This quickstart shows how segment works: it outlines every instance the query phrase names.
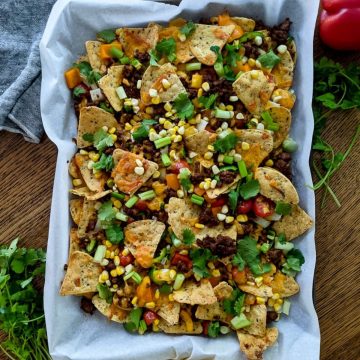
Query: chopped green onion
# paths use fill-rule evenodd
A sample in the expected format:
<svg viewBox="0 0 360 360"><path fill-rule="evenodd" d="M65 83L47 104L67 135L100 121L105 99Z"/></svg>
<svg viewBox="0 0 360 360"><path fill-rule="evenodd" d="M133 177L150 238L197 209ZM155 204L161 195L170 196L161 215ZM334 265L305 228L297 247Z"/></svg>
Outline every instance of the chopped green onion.
<svg viewBox="0 0 360 360"><path fill-rule="evenodd" d="M134 276L135 271L131 271L123 277L124 282L125 281L131 278L132 278L133 274Z"/></svg>
<svg viewBox="0 0 360 360"><path fill-rule="evenodd" d="M111 195L113 197L117 199L122 200L125 198L125 194L120 193L116 192L112 192Z"/></svg>
<svg viewBox="0 0 360 360"><path fill-rule="evenodd" d="M130 58L126 56L125 56L120 59L120 63L123 65L130 64Z"/></svg>
<svg viewBox="0 0 360 360"><path fill-rule="evenodd" d="M192 194L191 198L191 202L200 206L202 205L205 199L202 197L195 194Z"/></svg>
<svg viewBox="0 0 360 360"><path fill-rule="evenodd" d="M191 71L200 70L202 65L201 63L188 63L190 64L186 64L186 71L190 72Z"/></svg>
<svg viewBox="0 0 360 360"><path fill-rule="evenodd" d="M214 115L216 118L227 119L231 119L233 117L234 113L231 111L222 110L218 108L216 108L214 114Z"/></svg>
<svg viewBox="0 0 360 360"><path fill-rule="evenodd" d="M137 272L133 271L132 273L133 273L131 277L137 284L140 284L142 280L142 278Z"/></svg>
<svg viewBox="0 0 360 360"><path fill-rule="evenodd" d="M248 174L245 162L244 160L240 160L238 163L238 167L240 175L243 178L245 178Z"/></svg>
<svg viewBox="0 0 360 360"><path fill-rule="evenodd" d="M253 178L253 173L248 173L248 175L246 177L246 182L248 182L252 180Z"/></svg>
<svg viewBox="0 0 360 360"><path fill-rule="evenodd" d="M220 326L220 333L224 335L228 334L230 331L229 327L225 326Z"/></svg>
<svg viewBox="0 0 360 360"><path fill-rule="evenodd" d="M224 163L229 164L231 165L234 161L234 157L232 156L225 155L223 161Z"/></svg>
<svg viewBox="0 0 360 360"><path fill-rule="evenodd" d="M261 116L264 122L265 128L272 131L278 131L279 129L279 124L275 123L273 119L268 111L264 111L266 112L261 113Z"/></svg>
<svg viewBox="0 0 360 360"><path fill-rule="evenodd" d="M279 238L275 238L275 243L274 248L279 250L283 250L286 253L294 248L294 244L290 242L286 242L282 243L277 239Z"/></svg>
<svg viewBox="0 0 360 360"><path fill-rule="evenodd" d="M156 197L156 194L154 190L150 190L139 194L138 195L141 200L150 200Z"/></svg>
<svg viewBox="0 0 360 360"><path fill-rule="evenodd" d="M279 202L276 203L275 211L277 214L284 215L288 215L290 214L292 209L291 204L279 201Z"/></svg>
<svg viewBox="0 0 360 360"><path fill-rule="evenodd" d="M292 153L297 151L298 147L296 141L291 138L286 138L288 139L285 139L282 145L284 151L289 152L287 153Z"/></svg>
<svg viewBox="0 0 360 360"><path fill-rule="evenodd" d="M269 230L267 234L267 239L272 240L274 240L276 235L275 231L271 230Z"/></svg>
<svg viewBox="0 0 360 360"><path fill-rule="evenodd" d="M175 278L174 284L173 285L173 289L175 290L179 290L182 286L185 279L185 276L183 274L179 273L178 273Z"/></svg>
<svg viewBox="0 0 360 360"><path fill-rule="evenodd" d="M126 222L128 220L128 216L125 214L121 212L117 212L115 216L116 219L122 221Z"/></svg>
<svg viewBox="0 0 360 360"><path fill-rule="evenodd" d="M247 326L251 325L252 322L248 320L244 314L242 313L238 316L236 316L230 321L232 326L237 330L241 328L247 327Z"/></svg>
<svg viewBox="0 0 360 360"><path fill-rule="evenodd" d="M161 158L164 166L166 167L170 166L172 162L171 161L168 155L168 154L165 153L161 155Z"/></svg>
<svg viewBox="0 0 360 360"><path fill-rule="evenodd" d="M156 148L157 149L158 149L166 146L171 144L171 137L163 137L165 138L161 138L157 140L156 139L154 143Z"/></svg>
<svg viewBox="0 0 360 360"><path fill-rule="evenodd" d="M88 245L87 243L86 250L89 254L90 253L92 252L96 244L96 240L94 239L90 239L92 240L89 243Z"/></svg>
<svg viewBox="0 0 360 360"><path fill-rule="evenodd" d="M220 172L225 171L235 171L237 170L236 166L232 165L227 165L229 166L224 166L220 168L219 169Z"/></svg>
<svg viewBox="0 0 360 360"><path fill-rule="evenodd" d="M147 326L145 320L140 320L139 324L139 328L138 331L140 335L144 334L146 332L147 328Z"/></svg>
<svg viewBox="0 0 360 360"><path fill-rule="evenodd" d="M138 197L134 195L135 196L133 196L130 198L129 199L125 204L126 207L131 208L135 205L138 200Z"/></svg>
<svg viewBox="0 0 360 360"><path fill-rule="evenodd" d="M263 243L260 247L260 251L264 253L267 253L271 247L272 246L268 243Z"/></svg>
<svg viewBox="0 0 360 360"><path fill-rule="evenodd" d="M131 63L132 67L133 65L138 71L142 66L141 62L137 59L132 59L130 63Z"/></svg>
<svg viewBox="0 0 360 360"><path fill-rule="evenodd" d="M217 74L220 78L224 76L224 67L222 62L216 62L214 65L214 69Z"/></svg>
<svg viewBox="0 0 360 360"><path fill-rule="evenodd" d="M93 261L99 263L103 260L105 256L106 250L106 246L104 245L99 245L96 250Z"/></svg>
<svg viewBox="0 0 360 360"><path fill-rule="evenodd" d="M182 245L182 241L174 236L172 239L172 242L175 247L178 247Z"/></svg>
<svg viewBox="0 0 360 360"><path fill-rule="evenodd" d="M289 300L286 299L283 301L282 312L283 313L288 316L290 311L291 303Z"/></svg>
<svg viewBox="0 0 360 360"><path fill-rule="evenodd" d="M238 79L244 72L243 71L239 71L236 75L235 79Z"/></svg>
<svg viewBox="0 0 360 360"><path fill-rule="evenodd" d="M124 55L124 53L122 51L115 47L111 47L110 52L111 56L116 58L121 59Z"/></svg>
<svg viewBox="0 0 360 360"><path fill-rule="evenodd" d="M123 87L124 86L118 86L120 87L116 88L116 92L118 96L120 99L124 99L127 98L127 95Z"/></svg>

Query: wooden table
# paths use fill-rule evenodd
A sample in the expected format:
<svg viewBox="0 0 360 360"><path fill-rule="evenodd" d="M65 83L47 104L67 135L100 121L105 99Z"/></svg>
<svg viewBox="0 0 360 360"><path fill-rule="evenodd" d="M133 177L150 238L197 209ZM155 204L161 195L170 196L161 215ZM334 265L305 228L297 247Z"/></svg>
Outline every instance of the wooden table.
<svg viewBox="0 0 360 360"><path fill-rule="evenodd" d="M315 287L316 297L316 307L320 322L322 340L321 345L321 360L355 360L360 358L360 264L359 247L360 223L359 219L360 211L360 143L359 141L341 169L330 182L343 205L339 210L334 203L328 200L326 208L321 209L320 204L322 193L317 193L316 239L317 249L317 263ZM28 246L46 246L47 240L52 189L57 151L55 146L45 137L40 145L31 144L24 141L21 136L3 132L0 135L1 200L0 211L0 243L5 243L18 236L22 237L22 244ZM360 121L359 112L335 113L330 119L325 138L339 150L344 150L349 142L356 126ZM337 54L323 48L317 39L315 45L317 58L322 55L326 55L344 63L354 60L359 61L359 57L352 54Z"/></svg>

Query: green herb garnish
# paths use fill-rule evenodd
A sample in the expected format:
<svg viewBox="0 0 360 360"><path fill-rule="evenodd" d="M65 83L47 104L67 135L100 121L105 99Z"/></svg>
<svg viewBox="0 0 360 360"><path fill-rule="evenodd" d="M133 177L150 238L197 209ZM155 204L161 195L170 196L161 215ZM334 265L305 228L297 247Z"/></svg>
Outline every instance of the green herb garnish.
<svg viewBox="0 0 360 360"><path fill-rule="evenodd" d="M257 60L261 63L262 67L269 69L271 69L278 64L281 60L281 58L274 53L273 50L271 50L267 53L259 56Z"/></svg>
<svg viewBox="0 0 360 360"><path fill-rule="evenodd" d="M105 132L102 128L95 132L93 141L94 145L99 152L101 152L107 148L113 146L114 142L113 137L112 139L111 135L106 132Z"/></svg>
<svg viewBox="0 0 360 360"><path fill-rule="evenodd" d="M176 60L176 42L174 38L170 37L171 38L160 40L162 41L158 42L155 48L157 61L158 60L162 57L166 57L170 63Z"/></svg>
<svg viewBox="0 0 360 360"><path fill-rule="evenodd" d="M185 228L182 233L183 239L183 243L186 245L190 246L194 243L195 239L195 235L189 228Z"/></svg>
<svg viewBox="0 0 360 360"><path fill-rule="evenodd" d="M116 36L115 31L114 29L107 29L100 32L96 35L98 40L106 43L110 43L116 40Z"/></svg>
<svg viewBox="0 0 360 360"><path fill-rule="evenodd" d="M195 31L196 27L196 25L191 21L190 21L185 24L185 25L180 28L180 32L186 36L187 37L188 37Z"/></svg>
<svg viewBox="0 0 360 360"><path fill-rule="evenodd" d="M218 95L217 93L206 96L202 96L199 98L199 102L207 109L211 109L214 108L215 102Z"/></svg>
<svg viewBox="0 0 360 360"><path fill-rule="evenodd" d="M158 123L157 122L156 120L146 119L148 120L143 120L140 126L132 134L133 139L136 141L141 141L147 138L149 134L150 126Z"/></svg>
<svg viewBox="0 0 360 360"><path fill-rule="evenodd" d="M194 110L194 106L190 99L188 97L186 93L180 93L174 101L173 105L180 119L187 119L192 117L193 115Z"/></svg>
<svg viewBox="0 0 360 360"><path fill-rule="evenodd" d="M99 161L93 164L93 168L97 170L101 170L103 169L108 172L111 171L114 166L114 161L112 156L110 155L108 156L103 153L100 158Z"/></svg>

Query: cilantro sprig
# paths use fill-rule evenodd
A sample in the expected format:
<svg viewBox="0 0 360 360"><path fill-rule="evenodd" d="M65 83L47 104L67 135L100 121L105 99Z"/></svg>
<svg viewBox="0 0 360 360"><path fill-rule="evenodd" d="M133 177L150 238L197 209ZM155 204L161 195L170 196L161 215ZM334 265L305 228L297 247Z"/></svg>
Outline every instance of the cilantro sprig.
<svg viewBox="0 0 360 360"><path fill-rule="evenodd" d="M185 120L183 119L188 119L192 117L194 112L194 106L190 99L188 97L186 93L180 93L174 101L173 105L180 119Z"/></svg>
<svg viewBox="0 0 360 360"><path fill-rule="evenodd" d="M230 297L224 300L223 304L224 310L227 313L234 316L240 315L241 312L244 305L245 295L242 291L237 288L234 288L232 292Z"/></svg>
<svg viewBox="0 0 360 360"><path fill-rule="evenodd" d="M158 66L157 62L163 57L166 57L169 62L174 62L176 59L176 42L174 38L170 37L171 38L163 39L158 42L155 48L155 50L150 51L150 65L157 66Z"/></svg>
<svg viewBox="0 0 360 360"><path fill-rule="evenodd" d="M182 233L183 237L183 243L186 245L190 246L194 243L195 239L195 235L189 228L185 228Z"/></svg>
<svg viewBox="0 0 360 360"><path fill-rule="evenodd" d="M104 150L108 147L110 147L114 145L114 141L111 135L109 134L101 128L97 131L95 133L93 137L93 141L94 145L99 152L105 151Z"/></svg>
<svg viewBox="0 0 360 360"><path fill-rule="evenodd" d="M188 37L195 31L196 27L196 25L191 21L188 22L180 28L180 32L186 36L187 37Z"/></svg>
<svg viewBox="0 0 360 360"><path fill-rule="evenodd" d="M197 248L199 249L196 249L190 250L190 256L192 260L193 266L193 270L194 274L198 276L200 278L209 277L211 276L209 271L207 267L207 262L208 262L217 258L213 255L209 249Z"/></svg>

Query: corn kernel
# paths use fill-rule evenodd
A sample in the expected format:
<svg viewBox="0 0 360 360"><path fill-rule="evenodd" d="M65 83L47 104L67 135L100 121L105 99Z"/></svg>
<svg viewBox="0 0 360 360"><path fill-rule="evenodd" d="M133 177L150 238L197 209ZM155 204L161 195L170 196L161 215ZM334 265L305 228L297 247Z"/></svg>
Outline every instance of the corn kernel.
<svg viewBox="0 0 360 360"><path fill-rule="evenodd" d="M203 182L202 181L199 185L200 190L201 189L205 189L204 188L205 183Z"/></svg>
<svg viewBox="0 0 360 360"><path fill-rule="evenodd" d="M197 94L198 99L199 97L203 96L203 89L201 88L199 88Z"/></svg>
<svg viewBox="0 0 360 360"><path fill-rule="evenodd" d="M116 277L117 276L117 272L116 269L114 269L110 271L110 275L113 277Z"/></svg>
<svg viewBox="0 0 360 360"><path fill-rule="evenodd" d="M119 209L122 205L120 200L115 200L113 203L114 206Z"/></svg>
<svg viewBox="0 0 360 360"><path fill-rule="evenodd" d="M188 255L188 250L184 250L186 249L182 250L179 252L181 255Z"/></svg>
<svg viewBox="0 0 360 360"><path fill-rule="evenodd" d="M219 108L222 110L226 110L226 106L222 103L220 105L219 103Z"/></svg>
<svg viewBox="0 0 360 360"><path fill-rule="evenodd" d="M270 167L274 165L274 163L272 159L270 159L266 161L265 165Z"/></svg>
<svg viewBox="0 0 360 360"><path fill-rule="evenodd" d="M237 216L236 220L239 222L247 222L248 220L248 216L245 214L241 214Z"/></svg>
<svg viewBox="0 0 360 360"><path fill-rule="evenodd" d="M281 299L276 300L276 304L281 305L283 304L283 299L279 298Z"/></svg>
<svg viewBox="0 0 360 360"><path fill-rule="evenodd" d="M235 110L234 109L233 105L226 105L226 110L231 111Z"/></svg>
<svg viewBox="0 0 360 360"><path fill-rule="evenodd" d="M278 300L280 297L279 293L274 293L272 297L273 300Z"/></svg>
<svg viewBox="0 0 360 360"><path fill-rule="evenodd" d="M255 278L255 283L258 285L256 286L260 286L261 285L263 281L263 277L260 276Z"/></svg>
<svg viewBox="0 0 360 360"><path fill-rule="evenodd" d="M153 175L153 179L154 178L156 179L160 177L160 172L159 171L155 171Z"/></svg>
<svg viewBox="0 0 360 360"><path fill-rule="evenodd" d="M172 109L172 105L168 102L164 105L164 109L168 112L170 112Z"/></svg>
<svg viewBox="0 0 360 360"><path fill-rule="evenodd" d="M162 85L164 88L165 89L169 89L171 85L171 83L166 79L162 79Z"/></svg>
<svg viewBox="0 0 360 360"><path fill-rule="evenodd" d="M122 250L122 255L125 256L129 255L129 249L128 248L124 248L123 252Z"/></svg>
<svg viewBox="0 0 360 360"><path fill-rule="evenodd" d="M169 301L173 302L174 300L174 298L172 294L169 294L168 297Z"/></svg>
<svg viewBox="0 0 360 360"><path fill-rule="evenodd" d="M222 213L218 213L217 215L217 219L220 221L224 221L226 219L226 215Z"/></svg>
<svg viewBox="0 0 360 360"><path fill-rule="evenodd" d="M208 91L210 90L210 86L208 82L204 82L201 86L203 90L207 92Z"/></svg>
<svg viewBox="0 0 360 360"><path fill-rule="evenodd" d="M170 110L169 112L167 112L165 113L165 117L170 118L171 118L173 114L172 113Z"/></svg>
<svg viewBox="0 0 360 360"><path fill-rule="evenodd" d="M146 114L150 115L153 114L154 110L151 106L147 106L145 110Z"/></svg>
<svg viewBox="0 0 360 360"><path fill-rule="evenodd" d="M164 125L164 128L168 130L169 129L170 129L174 126L173 123L172 123L168 120L166 120L163 125Z"/></svg>
<svg viewBox="0 0 360 360"><path fill-rule="evenodd" d="M221 274L219 270L217 269L215 269L211 272L214 277L220 277Z"/></svg>
<svg viewBox="0 0 360 360"><path fill-rule="evenodd" d="M104 282L109 279L109 273L105 270L101 273L101 277Z"/></svg>
<svg viewBox="0 0 360 360"><path fill-rule="evenodd" d="M207 151L204 155L204 159L209 160L213 157L213 152L208 151L208 153Z"/></svg>
<svg viewBox="0 0 360 360"><path fill-rule="evenodd" d="M256 65L256 61L254 59L250 58L247 62L248 62L249 66L254 67Z"/></svg>
<svg viewBox="0 0 360 360"><path fill-rule="evenodd" d="M116 255L114 258L114 264L115 266L119 266L120 264L120 260L119 256Z"/></svg>
<svg viewBox="0 0 360 360"><path fill-rule="evenodd" d="M159 104L161 100L159 96L155 96L154 98L153 96L151 100L152 104L158 105L156 104Z"/></svg>
<svg viewBox="0 0 360 360"><path fill-rule="evenodd" d="M89 155L89 157L92 161L97 162L99 160L100 156L99 154L94 152L90 152Z"/></svg>
<svg viewBox="0 0 360 360"><path fill-rule="evenodd" d="M196 223L194 226L199 229L203 229L205 227L204 224Z"/></svg>
<svg viewBox="0 0 360 360"><path fill-rule="evenodd" d="M129 131L133 128L131 124L129 123L125 123L125 130Z"/></svg>
<svg viewBox="0 0 360 360"><path fill-rule="evenodd" d="M201 88L202 80L202 75L198 74L194 74L192 75L191 86L193 88Z"/></svg>
<svg viewBox="0 0 360 360"><path fill-rule="evenodd" d="M111 251L110 256L111 259L114 259L115 255L114 251Z"/></svg>
<svg viewBox="0 0 360 360"><path fill-rule="evenodd" d="M275 300L271 299L268 300L268 305L272 307L274 306L275 302Z"/></svg>
<svg viewBox="0 0 360 360"><path fill-rule="evenodd" d="M207 267L208 265L209 269L214 270L215 268L215 266L213 262L211 261L210 260L207 264Z"/></svg>
<svg viewBox="0 0 360 360"><path fill-rule="evenodd" d="M182 136L180 135L175 135L174 140L172 140L176 143L183 141L182 140Z"/></svg>
<svg viewBox="0 0 360 360"><path fill-rule="evenodd" d="M113 284L113 288L116 290L118 287L118 285L117 284Z"/></svg>
<svg viewBox="0 0 360 360"><path fill-rule="evenodd" d="M177 272L176 271L172 269L171 271L170 269L169 276L171 280L174 280L177 274Z"/></svg>
<svg viewBox="0 0 360 360"><path fill-rule="evenodd" d="M227 216L225 220L226 223L232 223L234 221L234 217L232 216Z"/></svg>
<svg viewBox="0 0 360 360"><path fill-rule="evenodd" d="M178 37L181 42L185 42L186 40L186 35L180 32L179 34L178 32Z"/></svg>
<svg viewBox="0 0 360 360"><path fill-rule="evenodd" d="M114 134L116 132L116 128L115 127L111 127L113 128L110 128L108 132L111 134Z"/></svg>
<svg viewBox="0 0 360 360"><path fill-rule="evenodd" d="M177 190L177 197L182 198L184 197L184 191L182 190Z"/></svg>
<svg viewBox="0 0 360 360"><path fill-rule="evenodd" d="M112 244L110 241L106 240L105 242L105 246L108 248L109 248L113 245Z"/></svg>
<svg viewBox="0 0 360 360"><path fill-rule="evenodd" d="M159 299L160 297L160 292L158 288L155 292L155 299Z"/></svg>
<svg viewBox="0 0 360 360"><path fill-rule="evenodd" d="M88 151L81 149L80 152L81 155L87 155L88 153Z"/></svg>
<svg viewBox="0 0 360 360"><path fill-rule="evenodd" d="M106 250L105 254L105 258L110 258L111 252L108 250Z"/></svg>
<svg viewBox="0 0 360 360"><path fill-rule="evenodd" d="M242 142L241 146L242 148L242 150L246 151L250 149L250 147L249 143L245 142Z"/></svg>
<svg viewBox="0 0 360 360"><path fill-rule="evenodd" d="M132 300L132 302L131 300L132 305L136 305L138 300L138 298L136 295Z"/></svg>
<svg viewBox="0 0 360 360"><path fill-rule="evenodd" d="M256 299L257 304L262 305L264 305L266 302L265 298L257 296Z"/></svg>
<svg viewBox="0 0 360 360"><path fill-rule="evenodd" d="M124 267L120 266L117 266L116 269L117 275L119 275L119 276L123 274L124 274L125 270Z"/></svg>
<svg viewBox="0 0 360 360"><path fill-rule="evenodd" d="M273 306L275 311L277 312L281 312L280 311L282 307L282 305L277 304L273 304L275 305Z"/></svg>
<svg viewBox="0 0 360 360"><path fill-rule="evenodd" d="M209 190L211 186L211 183L205 182L204 185L203 189L205 190Z"/></svg>
<svg viewBox="0 0 360 360"><path fill-rule="evenodd" d="M159 319L155 319L153 323L155 326L158 326L160 321Z"/></svg>
<svg viewBox="0 0 360 360"><path fill-rule="evenodd" d="M73 179L72 184L73 182L73 186L78 186L82 185L82 180L80 179Z"/></svg>
<svg viewBox="0 0 360 360"><path fill-rule="evenodd" d="M252 79L257 79L259 77L259 73L258 70L251 70L251 74L250 74Z"/></svg>
<svg viewBox="0 0 360 360"><path fill-rule="evenodd" d="M149 302L145 304L145 307L151 309L155 308L155 302Z"/></svg>
<svg viewBox="0 0 360 360"><path fill-rule="evenodd" d="M96 179L98 179L102 177L102 172L100 171L101 172L96 172L94 175Z"/></svg>
<svg viewBox="0 0 360 360"><path fill-rule="evenodd" d="M182 120L181 119L178 123L178 125L179 127L187 125L186 124L186 122Z"/></svg>
<svg viewBox="0 0 360 360"><path fill-rule="evenodd" d="M210 151L214 152L215 150L213 145L208 145L207 149Z"/></svg>

